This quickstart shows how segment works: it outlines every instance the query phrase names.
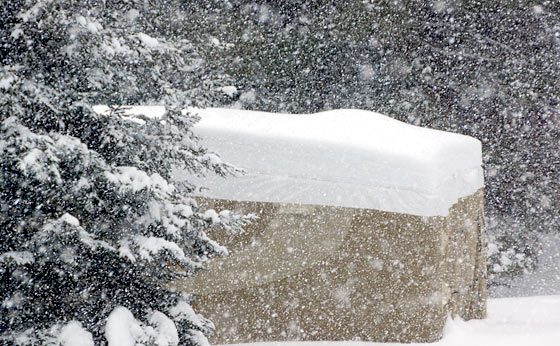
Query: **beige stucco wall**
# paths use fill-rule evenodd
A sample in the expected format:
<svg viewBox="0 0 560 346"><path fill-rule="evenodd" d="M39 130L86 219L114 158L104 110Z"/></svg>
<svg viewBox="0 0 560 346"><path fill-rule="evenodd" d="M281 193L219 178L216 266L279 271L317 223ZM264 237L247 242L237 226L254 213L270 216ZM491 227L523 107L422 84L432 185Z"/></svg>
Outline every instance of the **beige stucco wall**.
<svg viewBox="0 0 560 346"><path fill-rule="evenodd" d="M373 210L322 206L214 200L200 200L204 208L228 209L260 216L244 233L235 235L216 234L215 238L230 249L230 256L214 260L208 266L208 271L174 284L177 288L197 294L194 310L213 320L217 331L210 341L216 344L287 340L358 340L384 342L430 342L440 338L448 313L467 319L484 317L486 312L486 295L483 217L483 190L455 203L447 217L424 217Z"/></svg>

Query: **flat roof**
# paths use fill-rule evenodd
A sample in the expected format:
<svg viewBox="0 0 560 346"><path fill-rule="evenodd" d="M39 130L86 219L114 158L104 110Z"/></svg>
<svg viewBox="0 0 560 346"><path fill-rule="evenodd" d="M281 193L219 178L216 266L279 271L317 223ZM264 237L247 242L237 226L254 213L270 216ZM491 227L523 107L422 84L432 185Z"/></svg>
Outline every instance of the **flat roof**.
<svg viewBox="0 0 560 346"><path fill-rule="evenodd" d="M481 143L476 138L406 124L375 112L351 109L334 110L311 114L281 114L221 108L196 109L201 118L192 131L202 138L202 144L220 155L223 160L246 170L247 175L227 178L212 176L201 178L188 178L204 188L200 194L211 198L267 202L311 204L373 209L424 216L446 216L450 207L460 198L472 194L483 186Z"/></svg>

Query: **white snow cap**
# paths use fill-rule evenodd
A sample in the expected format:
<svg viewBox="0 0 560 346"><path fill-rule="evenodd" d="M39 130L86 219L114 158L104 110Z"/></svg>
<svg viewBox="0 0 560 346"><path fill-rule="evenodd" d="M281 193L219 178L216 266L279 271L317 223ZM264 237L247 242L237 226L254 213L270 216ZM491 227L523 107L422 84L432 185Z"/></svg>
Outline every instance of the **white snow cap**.
<svg viewBox="0 0 560 346"><path fill-rule="evenodd" d="M364 208L426 216L446 216L451 206L460 198L472 194L483 186L481 143L475 138L406 124L375 112L345 109L328 111L314 114L279 114L231 109L212 108L195 110L202 117L193 130L208 148L219 153L224 161L246 169L249 174L234 178L208 177L194 181L205 188L202 194L207 197L233 200L309 204Z"/></svg>
<svg viewBox="0 0 560 346"><path fill-rule="evenodd" d="M94 346L92 334L82 327L81 323L76 321L71 321L62 328L58 336L58 344L62 346Z"/></svg>
<svg viewBox="0 0 560 346"><path fill-rule="evenodd" d="M140 322L136 320L131 312L126 307L118 306L109 315L106 322L105 331L105 336L109 346L135 346L137 340L146 340L147 338Z"/></svg>

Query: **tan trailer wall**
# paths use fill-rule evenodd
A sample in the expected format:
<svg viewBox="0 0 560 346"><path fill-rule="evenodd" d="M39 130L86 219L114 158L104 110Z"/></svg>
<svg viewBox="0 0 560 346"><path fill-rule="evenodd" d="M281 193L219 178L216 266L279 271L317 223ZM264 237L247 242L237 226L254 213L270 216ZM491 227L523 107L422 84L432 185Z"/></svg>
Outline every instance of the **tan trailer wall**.
<svg viewBox="0 0 560 346"><path fill-rule="evenodd" d="M450 209L450 214L446 219L443 226L449 240L444 243L446 248L446 264L443 272L444 282L448 285L450 297L448 304L448 309L452 316L458 316L465 320L485 318L486 314L486 280L487 276L486 269L486 248L484 228L483 189L467 198L462 199Z"/></svg>
<svg viewBox="0 0 560 346"><path fill-rule="evenodd" d="M218 344L263 341L296 340L358 340L384 342L430 342L440 339L448 312L467 319L485 317L485 273L482 214L482 190L454 204L448 217L424 217L373 210L321 206L214 200L200 200L205 208L224 209L257 214L260 218L250 226L245 233L236 235L216 234L215 238L230 249L231 256L211 261L208 271L176 284L179 289L196 293L195 310L211 319L216 324L216 332L210 341Z"/></svg>

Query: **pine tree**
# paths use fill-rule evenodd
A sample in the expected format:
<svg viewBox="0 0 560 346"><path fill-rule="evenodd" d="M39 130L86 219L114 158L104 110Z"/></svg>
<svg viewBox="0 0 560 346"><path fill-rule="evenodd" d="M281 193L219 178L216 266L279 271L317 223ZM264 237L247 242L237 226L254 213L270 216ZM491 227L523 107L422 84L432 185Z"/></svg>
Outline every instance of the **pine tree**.
<svg viewBox="0 0 560 346"><path fill-rule="evenodd" d="M228 252L206 235L217 226L236 232L247 219L227 213L212 217L200 210L190 194L196 187L186 182L171 183L172 169L183 169L195 174L237 174L240 170L221 161L218 156L201 147L191 130L198 117L181 111L185 106L206 103L220 95L216 90L229 80L218 72L213 80L207 79L204 45L194 45L174 32L186 15L179 1L81 1L22 0L2 3L0 14L0 232L0 343L23 342L34 344L58 343L66 331L78 329L88 343L102 344L112 334L106 320L112 316L130 316L136 327L135 340L143 343L204 345L213 324L191 310L189 294L169 290L166 284L177 278L195 274L209 258ZM93 112L93 104L123 105L149 102L163 104L167 110L162 119L143 118L132 121L125 116L121 107L114 107L107 115Z"/></svg>

